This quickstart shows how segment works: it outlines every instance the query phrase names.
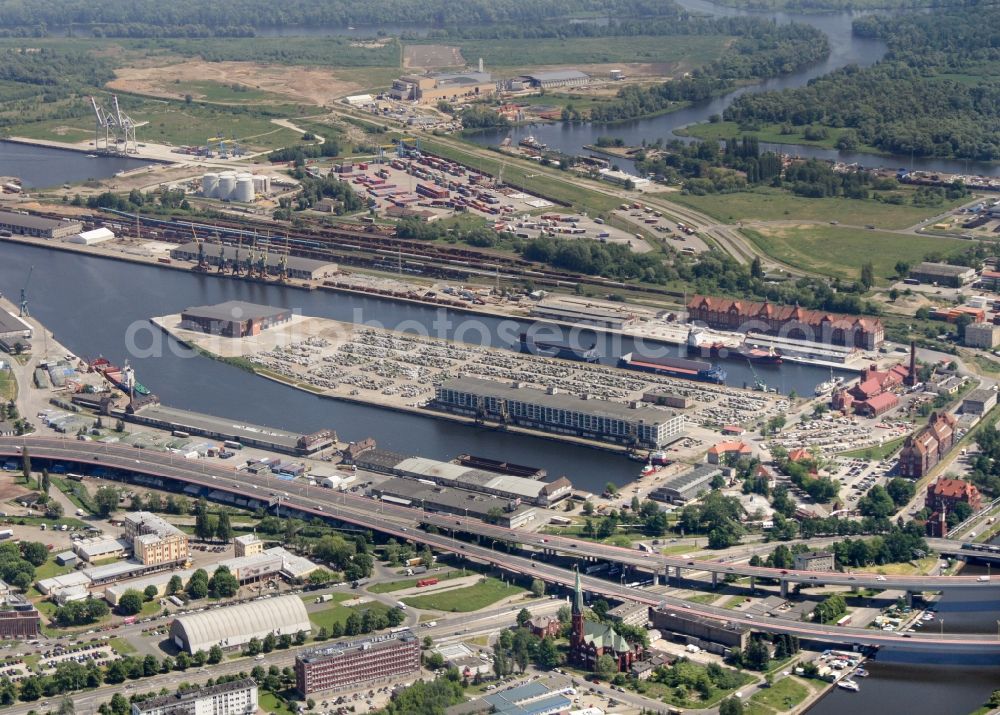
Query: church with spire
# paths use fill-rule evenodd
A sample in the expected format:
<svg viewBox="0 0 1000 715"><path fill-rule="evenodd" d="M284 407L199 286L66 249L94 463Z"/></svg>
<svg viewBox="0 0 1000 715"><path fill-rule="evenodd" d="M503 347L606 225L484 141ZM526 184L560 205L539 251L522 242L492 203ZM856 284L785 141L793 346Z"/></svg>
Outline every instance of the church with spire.
<svg viewBox="0 0 1000 715"><path fill-rule="evenodd" d="M596 669L597 660L603 655L609 655L616 660L618 672L628 672L634 662L642 656L641 646L631 646L611 625L584 619L584 604L579 572L577 570L571 621L572 630L570 638L570 661L576 666L592 671Z"/></svg>

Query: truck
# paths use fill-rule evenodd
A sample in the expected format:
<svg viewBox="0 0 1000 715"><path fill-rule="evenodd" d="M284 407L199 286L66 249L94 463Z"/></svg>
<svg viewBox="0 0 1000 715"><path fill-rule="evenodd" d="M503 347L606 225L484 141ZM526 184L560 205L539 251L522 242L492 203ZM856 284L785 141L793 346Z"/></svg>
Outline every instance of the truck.
<svg viewBox="0 0 1000 715"><path fill-rule="evenodd" d="M421 579L417 581L417 587L424 587L438 584L440 579L432 577L430 578Z"/></svg>
<svg viewBox="0 0 1000 715"><path fill-rule="evenodd" d="M332 594L324 594L319 596L315 599L315 603L324 603L329 601L333 598Z"/></svg>

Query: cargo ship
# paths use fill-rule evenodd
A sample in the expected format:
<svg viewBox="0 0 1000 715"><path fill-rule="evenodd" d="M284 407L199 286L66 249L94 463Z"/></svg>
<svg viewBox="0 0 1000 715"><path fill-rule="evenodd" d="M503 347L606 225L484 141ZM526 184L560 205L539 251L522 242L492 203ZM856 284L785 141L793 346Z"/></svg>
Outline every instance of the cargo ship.
<svg viewBox="0 0 1000 715"><path fill-rule="evenodd" d="M518 142L521 146L538 151L543 151L547 149L547 145L536 140L536 139L532 134L523 138Z"/></svg>
<svg viewBox="0 0 1000 715"><path fill-rule="evenodd" d="M656 358L636 356L632 353L627 353L619 359L618 366L622 368L654 373L672 377L724 384L727 377L727 372L721 368L708 362L669 356Z"/></svg>
<svg viewBox="0 0 1000 715"><path fill-rule="evenodd" d="M598 363L601 357L594 344L588 348L584 348L574 345L567 341L555 340L545 340L537 339L525 333L520 333L520 352L546 357L552 357L590 363Z"/></svg>
<svg viewBox="0 0 1000 715"><path fill-rule="evenodd" d="M150 394L150 390L135 379L134 371L126 361L124 368L119 368L103 357L98 358L89 363L91 369L101 374L113 385L127 394L133 393L137 395L145 396Z"/></svg>

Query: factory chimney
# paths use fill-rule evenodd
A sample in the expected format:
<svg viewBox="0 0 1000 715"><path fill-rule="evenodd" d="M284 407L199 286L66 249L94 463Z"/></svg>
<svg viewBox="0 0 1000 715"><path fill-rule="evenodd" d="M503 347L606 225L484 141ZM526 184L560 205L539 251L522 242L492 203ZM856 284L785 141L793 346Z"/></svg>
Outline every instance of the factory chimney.
<svg viewBox="0 0 1000 715"><path fill-rule="evenodd" d="M917 382L916 348L915 340L911 340L909 372L907 376L906 384L909 386L914 386Z"/></svg>
<svg viewBox="0 0 1000 715"><path fill-rule="evenodd" d="M483 58L480 57L478 61L478 72L481 73L484 71L484 65Z"/></svg>

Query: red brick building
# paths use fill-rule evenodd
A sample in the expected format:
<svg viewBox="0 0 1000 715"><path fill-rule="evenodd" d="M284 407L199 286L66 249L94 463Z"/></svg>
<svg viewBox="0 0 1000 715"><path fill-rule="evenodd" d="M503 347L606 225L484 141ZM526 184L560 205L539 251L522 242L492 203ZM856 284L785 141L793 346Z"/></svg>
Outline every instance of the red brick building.
<svg viewBox="0 0 1000 715"><path fill-rule="evenodd" d="M7 640L15 640L37 638L40 633L40 616L38 611L31 603L16 596L7 596L5 601L0 607L0 639Z"/></svg>
<svg viewBox="0 0 1000 715"><path fill-rule="evenodd" d="M321 691L342 689L381 681L398 676L418 673L420 668L420 644L418 638L409 630L351 641L341 641L299 654L295 662L296 688L302 696Z"/></svg>
<svg viewBox="0 0 1000 715"><path fill-rule="evenodd" d="M546 616L535 616L528 621L527 626L534 636L541 638L550 637L557 637L560 633L562 629L562 625L558 618Z"/></svg>
<svg viewBox="0 0 1000 715"><path fill-rule="evenodd" d="M855 413L870 417L877 417L894 408L899 405L899 400L897 396L890 392L884 392L869 399L855 403L854 407Z"/></svg>
<svg viewBox="0 0 1000 715"><path fill-rule="evenodd" d="M870 350L878 348L884 340L884 328L879 318L854 316L804 309L797 306L757 302L709 296L694 295L687 305L688 320L705 324L711 328L744 332L750 331L796 339L861 348Z"/></svg>
<svg viewBox="0 0 1000 715"><path fill-rule="evenodd" d="M929 486L926 494L925 505L930 511L939 511L944 507L950 512L956 504L960 502L967 504L975 511L979 510L982 506L982 497L976 486L964 480L940 478Z"/></svg>
<svg viewBox="0 0 1000 715"><path fill-rule="evenodd" d="M572 631L570 639L570 661L577 666L589 670L595 670L597 661L602 655L609 655L615 659L618 671L628 673L633 663L640 659L642 653L641 646L631 646L611 625L585 620L583 611L584 607L579 572L576 573L575 594L572 609Z"/></svg>
<svg viewBox="0 0 1000 715"><path fill-rule="evenodd" d="M919 478L928 473L954 445L956 418L947 412L931 414L928 424L916 433L907 438L900 455L899 471L902 476Z"/></svg>

